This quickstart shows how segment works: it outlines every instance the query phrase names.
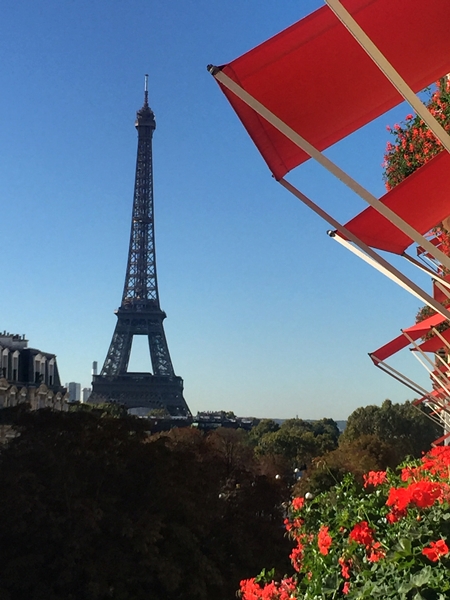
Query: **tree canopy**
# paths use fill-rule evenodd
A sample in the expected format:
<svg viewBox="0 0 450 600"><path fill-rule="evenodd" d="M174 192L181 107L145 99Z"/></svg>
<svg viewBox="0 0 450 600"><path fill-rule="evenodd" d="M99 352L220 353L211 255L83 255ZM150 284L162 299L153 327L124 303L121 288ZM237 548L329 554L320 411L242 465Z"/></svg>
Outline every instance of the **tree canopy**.
<svg viewBox="0 0 450 600"><path fill-rule="evenodd" d="M247 460L228 431L208 436L189 428L149 437L143 429L144 420L114 417L96 412L59 413L42 410L32 413L16 413L14 426L19 433L0 453L0 598L15 600L69 600L73 599L162 600L232 598L240 579L270 563L282 572L288 564L283 557L290 547L280 528L281 517L280 504L289 495L282 483L259 473L256 463Z"/></svg>

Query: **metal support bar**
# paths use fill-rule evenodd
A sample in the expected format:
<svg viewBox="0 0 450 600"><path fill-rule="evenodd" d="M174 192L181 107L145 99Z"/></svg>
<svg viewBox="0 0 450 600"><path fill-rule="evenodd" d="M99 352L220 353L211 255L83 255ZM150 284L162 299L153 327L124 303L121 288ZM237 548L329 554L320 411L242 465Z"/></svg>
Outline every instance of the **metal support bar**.
<svg viewBox="0 0 450 600"><path fill-rule="evenodd" d="M444 346L446 346L450 351L450 344L434 326L432 329L432 330L435 335L443 342Z"/></svg>
<svg viewBox="0 0 450 600"><path fill-rule="evenodd" d="M334 240L360 258L369 264L374 268L396 283L401 287L413 295L420 300L425 301L428 306L431 306L429 302L426 302L423 297L411 289L406 285L396 276L387 269L383 267L363 252L354 247L352 244L345 240L339 235L335 235L333 238Z"/></svg>
<svg viewBox="0 0 450 600"><path fill-rule="evenodd" d="M432 379L446 392L449 397L450 395L450 390L444 383L444 379L445 379L445 383L448 383L448 378L442 378L436 376L433 371L430 370L416 353L413 354L414 357L423 367L429 374L431 378Z"/></svg>
<svg viewBox="0 0 450 600"><path fill-rule="evenodd" d="M426 354L406 332L402 331L403 334L409 341L413 346L416 352L415 351L413 355L422 365L429 374L432 379L450 396L450 390L447 386L450 382L448 377L442 372L438 371L439 375L437 375L434 373L436 365L432 361ZM431 370L426 366L417 353L431 366L433 370ZM448 366L444 363L447 372L449 372Z"/></svg>
<svg viewBox="0 0 450 600"><path fill-rule="evenodd" d="M373 267L376 263L381 266L380 270L384 269L390 273L389 277L398 283L408 291L431 307L447 319L450 319L450 312L397 269L368 246L342 225L330 215L322 209L290 183L283 178L278 182L307 206L331 225L335 229L350 240L373 260ZM343 241L341 237L339 241Z"/></svg>
<svg viewBox="0 0 450 600"><path fill-rule="evenodd" d="M450 283L439 276L436 272L422 264L418 261L406 253L403 253L402 256L421 271L431 276L432 279L438 289L448 298L450 298Z"/></svg>
<svg viewBox="0 0 450 600"><path fill-rule="evenodd" d="M411 380L395 369L383 361L380 361L373 356L371 356L372 360L375 362L375 366L416 393L422 396L428 397L429 393L423 388L418 384Z"/></svg>
<svg viewBox="0 0 450 600"><path fill-rule="evenodd" d="M418 260L405 252L403 252L401 256L420 270L428 274L433 278L438 277L438 275L435 270L424 264L423 264Z"/></svg>

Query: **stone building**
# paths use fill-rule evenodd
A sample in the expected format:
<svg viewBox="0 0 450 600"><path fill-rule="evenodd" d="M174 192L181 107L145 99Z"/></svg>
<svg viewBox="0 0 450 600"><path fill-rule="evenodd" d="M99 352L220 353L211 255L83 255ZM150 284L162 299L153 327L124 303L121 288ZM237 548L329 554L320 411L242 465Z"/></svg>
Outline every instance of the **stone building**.
<svg viewBox="0 0 450 600"><path fill-rule="evenodd" d="M56 359L56 355L28 347L28 340L25 339L25 335L12 334L5 331L0 334L0 408L16 405L20 403L30 403L32 410L49 407L59 410L66 410L68 396L66 388L61 386Z"/></svg>

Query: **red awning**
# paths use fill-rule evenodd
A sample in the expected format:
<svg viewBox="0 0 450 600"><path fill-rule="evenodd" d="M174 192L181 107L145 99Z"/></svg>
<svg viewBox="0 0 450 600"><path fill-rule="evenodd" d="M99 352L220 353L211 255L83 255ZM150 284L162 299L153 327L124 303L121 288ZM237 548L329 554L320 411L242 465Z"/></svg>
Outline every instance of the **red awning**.
<svg viewBox="0 0 450 600"><path fill-rule="evenodd" d="M443 303L448 300L448 296L442 291L437 287L436 282L433 282L433 298L435 298L438 302ZM443 278L446 282L450 282L450 274L448 274L443 277ZM448 290L449 292L450 294L450 290Z"/></svg>
<svg viewBox="0 0 450 600"><path fill-rule="evenodd" d="M446 346L439 336L434 335L433 337L420 344L419 347L423 352L436 352L440 349ZM450 328L441 333L442 337L448 342L450 343Z"/></svg>
<svg viewBox="0 0 450 600"><path fill-rule="evenodd" d="M267 41L221 68L231 78L319 150L323 150L401 102L402 98L329 8L324 6ZM405 2L389 0L342 0L344 6L414 91L419 91L450 71L450 13L448 0L409 0ZM307 155L229 91L221 85L225 94L276 178L280 179L290 170L308 159Z"/></svg>
<svg viewBox="0 0 450 600"><path fill-rule="evenodd" d="M450 153L442 152L431 160L382 197L380 201L391 209L417 231L423 235L450 215L450 198L448 192L450 188ZM344 226L369 246L401 255L412 242L411 238L400 230L372 207L368 207Z"/></svg>
<svg viewBox="0 0 450 600"><path fill-rule="evenodd" d="M411 342L402 334L369 355L375 363L382 361L404 348L408 346ZM436 314L406 329L402 330L405 333L414 341L425 335L431 328L436 326L446 320L441 314Z"/></svg>

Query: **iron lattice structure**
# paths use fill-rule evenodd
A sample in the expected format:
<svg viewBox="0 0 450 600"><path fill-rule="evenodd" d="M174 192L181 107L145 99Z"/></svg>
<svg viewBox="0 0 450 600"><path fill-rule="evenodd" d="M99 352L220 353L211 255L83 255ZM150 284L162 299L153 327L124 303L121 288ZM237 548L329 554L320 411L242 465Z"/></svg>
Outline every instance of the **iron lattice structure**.
<svg viewBox="0 0 450 600"><path fill-rule="evenodd" d="M138 133L138 144L132 220L127 268L121 306L116 312L117 322L110 346L100 375L93 375L93 399L117 402L129 408L144 407L151 409L165 408L172 416L189 416L190 412L183 395L183 379L175 375L169 352L163 325L166 314L160 307L157 281L154 226L152 139L156 124L154 114L148 104L147 76L146 75L144 104L137 114L135 125ZM128 367L134 335L144 335L148 337L149 349L153 373L128 373Z"/></svg>

